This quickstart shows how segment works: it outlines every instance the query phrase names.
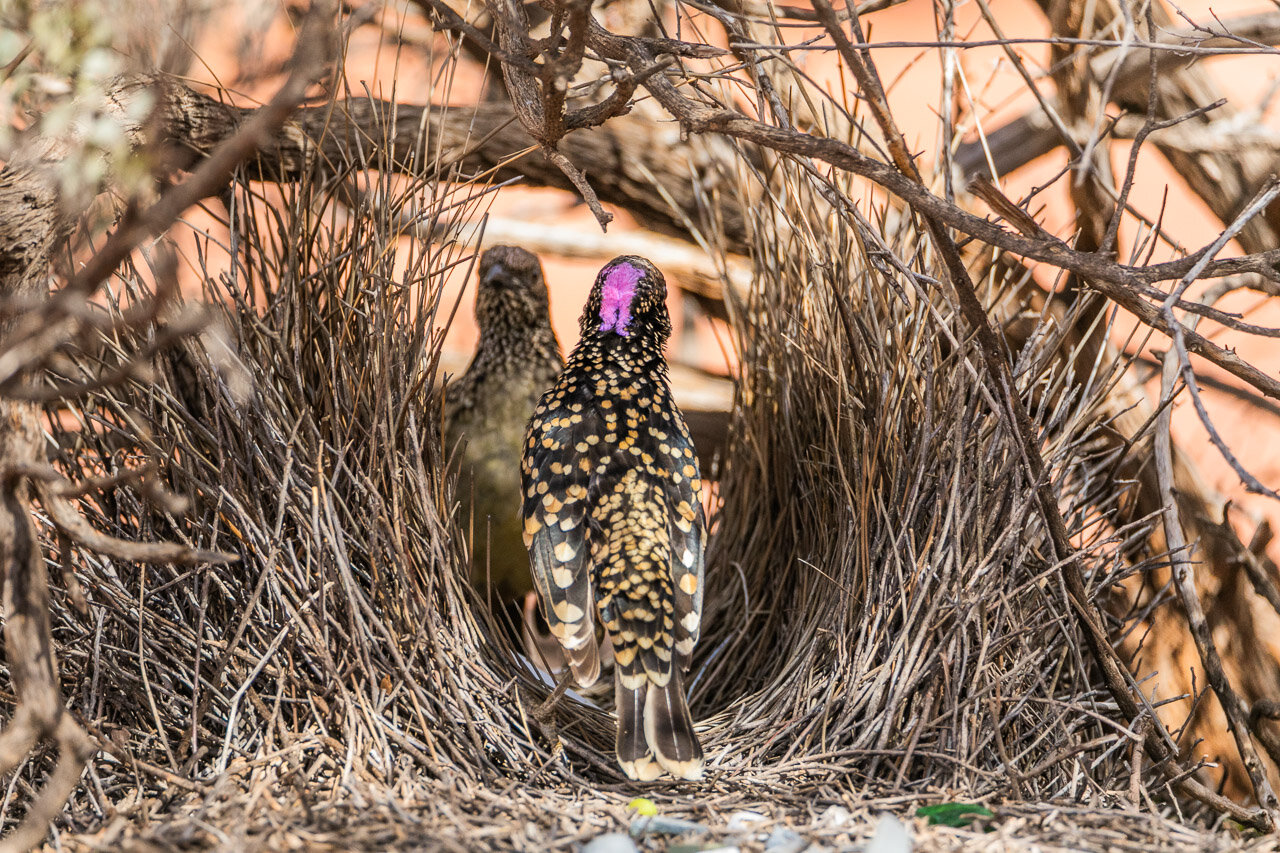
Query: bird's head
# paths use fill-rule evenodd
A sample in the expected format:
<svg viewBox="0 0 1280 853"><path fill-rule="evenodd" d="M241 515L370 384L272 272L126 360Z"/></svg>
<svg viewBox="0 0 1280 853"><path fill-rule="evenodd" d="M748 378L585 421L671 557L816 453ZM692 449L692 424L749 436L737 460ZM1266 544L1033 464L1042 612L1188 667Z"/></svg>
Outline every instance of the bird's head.
<svg viewBox="0 0 1280 853"><path fill-rule="evenodd" d="M636 256L620 256L607 263L598 274L580 321L582 336L633 338L645 338L663 345L672 330L666 304L666 284L663 275L646 259Z"/></svg>
<svg viewBox="0 0 1280 853"><path fill-rule="evenodd" d="M479 282L475 310L477 322L483 335L486 330L508 327L549 327L549 304L548 293L540 263L537 256L519 247L499 245L490 248L482 254L478 267Z"/></svg>

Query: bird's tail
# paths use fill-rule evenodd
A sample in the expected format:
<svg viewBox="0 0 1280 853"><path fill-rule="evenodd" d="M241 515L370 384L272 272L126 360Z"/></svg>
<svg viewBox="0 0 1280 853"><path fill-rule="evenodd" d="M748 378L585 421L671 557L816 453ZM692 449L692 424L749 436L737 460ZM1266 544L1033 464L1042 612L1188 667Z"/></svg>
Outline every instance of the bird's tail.
<svg viewBox="0 0 1280 853"><path fill-rule="evenodd" d="M629 778L644 781L654 780L664 771L676 778L690 780L701 779L703 771L703 752L693 727L693 722L686 700L678 666L673 666L665 686L656 683L642 671L635 674L624 674L622 666L615 669L615 691L618 720L616 752L619 763Z"/></svg>
<svg viewBox="0 0 1280 853"><path fill-rule="evenodd" d="M600 667L599 648L592 631L577 647L571 648L567 645L562 645L564 657L578 685L583 688L590 687L598 680L600 673Z"/></svg>

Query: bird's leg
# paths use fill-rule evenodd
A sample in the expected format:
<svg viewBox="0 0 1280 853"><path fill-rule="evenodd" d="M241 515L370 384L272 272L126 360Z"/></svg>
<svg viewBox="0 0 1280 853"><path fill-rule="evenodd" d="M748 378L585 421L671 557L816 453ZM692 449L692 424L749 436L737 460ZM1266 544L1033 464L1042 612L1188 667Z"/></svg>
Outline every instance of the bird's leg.
<svg viewBox="0 0 1280 853"><path fill-rule="evenodd" d="M567 665L561 647L553 637L541 630L545 625L539 625L538 603L537 593L530 591L526 596L522 610L523 616L521 632L526 654L534 666L538 666L554 679L557 672L565 670Z"/></svg>
<svg viewBox="0 0 1280 853"><path fill-rule="evenodd" d="M545 701L532 710L534 718L543 725L549 727L554 731L554 719L552 713L554 707L562 697L573 681L573 674L571 670L566 669L555 688Z"/></svg>
<svg viewBox="0 0 1280 853"><path fill-rule="evenodd" d="M543 735L552 744L551 753L551 758L557 761L564 762L564 745L558 733L558 729L555 723L553 709L573 680L572 670L566 669L555 688L545 701L532 709L532 715L536 724Z"/></svg>

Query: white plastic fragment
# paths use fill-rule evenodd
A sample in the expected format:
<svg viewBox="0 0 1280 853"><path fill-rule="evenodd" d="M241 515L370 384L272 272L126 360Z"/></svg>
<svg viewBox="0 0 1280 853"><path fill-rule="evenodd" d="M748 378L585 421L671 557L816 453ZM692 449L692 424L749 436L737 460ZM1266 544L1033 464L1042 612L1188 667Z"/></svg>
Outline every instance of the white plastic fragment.
<svg viewBox="0 0 1280 853"><path fill-rule="evenodd" d="M818 824L825 827L833 828L842 827L846 825L850 822L851 814L847 808L839 805L832 805L825 810L819 817Z"/></svg>
<svg viewBox="0 0 1280 853"><path fill-rule="evenodd" d="M766 853L798 853L806 848L807 843L801 835L789 828L780 826L774 828L767 838L764 847Z"/></svg>
<svg viewBox="0 0 1280 853"><path fill-rule="evenodd" d="M582 847L582 853L639 853L637 846L627 834L621 833L606 833L595 838Z"/></svg>
<svg viewBox="0 0 1280 853"><path fill-rule="evenodd" d="M657 815L652 817L646 816L638 816L632 819L629 828L630 833L634 838L647 833L675 835L689 832L704 833L708 832L709 828L695 821Z"/></svg>
<svg viewBox="0 0 1280 853"><path fill-rule="evenodd" d="M765 820L765 816L757 812L743 810L732 813L727 823L727 830L731 832L742 832L749 831L753 825L761 822Z"/></svg>
<svg viewBox="0 0 1280 853"><path fill-rule="evenodd" d="M887 813L879 821L874 834L864 853L911 853L912 847L912 840L908 829L898 818Z"/></svg>

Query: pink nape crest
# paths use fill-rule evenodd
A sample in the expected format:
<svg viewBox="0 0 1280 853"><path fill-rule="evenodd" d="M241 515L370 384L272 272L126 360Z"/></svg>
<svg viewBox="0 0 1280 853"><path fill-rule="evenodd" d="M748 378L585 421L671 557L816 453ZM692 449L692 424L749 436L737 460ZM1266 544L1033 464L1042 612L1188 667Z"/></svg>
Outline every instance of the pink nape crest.
<svg viewBox="0 0 1280 853"><path fill-rule="evenodd" d="M628 326L631 320L631 307L636 291L636 286L644 274L643 270L627 262L622 262L608 272L603 285L600 315L601 324L600 332L613 331L622 336L629 336Z"/></svg>

